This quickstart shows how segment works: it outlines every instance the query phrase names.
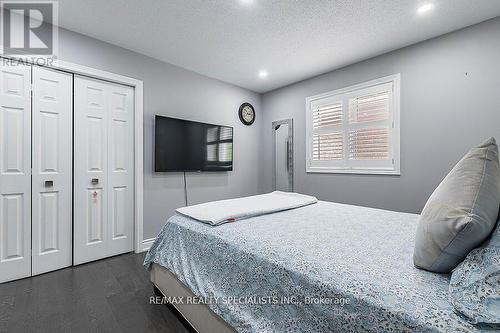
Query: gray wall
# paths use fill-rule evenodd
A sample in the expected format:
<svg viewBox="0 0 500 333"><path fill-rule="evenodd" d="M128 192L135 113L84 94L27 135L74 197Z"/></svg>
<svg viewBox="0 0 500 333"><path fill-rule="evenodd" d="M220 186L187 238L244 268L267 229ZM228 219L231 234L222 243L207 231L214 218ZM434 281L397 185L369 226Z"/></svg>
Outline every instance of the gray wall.
<svg viewBox="0 0 500 333"><path fill-rule="evenodd" d="M256 194L258 190L258 161L259 157L258 144L260 137L262 120L260 95L247 90L212 79L180 68L79 34L60 29L59 34L59 57L64 60L143 80L144 84L144 239L155 237L168 217L174 213L174 209L184 205L183 175L179 173L153 174L153 118L155 114L166 115L233 126L235 135L235 156L233 172L188 174L188 195L190 204L238 196ZM254 105L257 114L255 123L249 127L242 125L237 114L238 106L245 101Z"/></svg>
<svg viewBox="0 0 500 333"><path fill-rule="evenodd" d="M320 199L339 202L416 213L420 212L429 196L445 175L470 147L491 136L500 140L500 17L471 27L374 58L264 94L262 101L264 113L261 148L262 159L265 163L261 168L260 191L271 191L271 158L272 150L271 121L292 117L294 119L295 179L295 191L317 195ZM305 169L305 97L392 74L401 72L401 176L351 175L329 174L306 174Z"/></svg>
<svg viewBox="0 0 500 333"><path fill-rule="evenodd" d="M359 63L261 95L177 67L61 28L59 55L64 60L144 80L144 239L154 237L174 209L184 205L183 178L181 173L157 174L152 173L153 115L161 114L235 126L235 163L233 172L188 174L188 195L190 204L219 199L271 191L271 121L293 117L295 133L295 191L317 195L321 199L409 212L419 212L433 189L469 147L492 135L500 139L500 43L498 37L500 22L498 18L481 24ZM305 97L394 73L401 73L401 177L386 176L313 174L305 174ZM257 109L257 120L252 127L243 126L238 120L237 108L244 100L252 103Z"/></svg>

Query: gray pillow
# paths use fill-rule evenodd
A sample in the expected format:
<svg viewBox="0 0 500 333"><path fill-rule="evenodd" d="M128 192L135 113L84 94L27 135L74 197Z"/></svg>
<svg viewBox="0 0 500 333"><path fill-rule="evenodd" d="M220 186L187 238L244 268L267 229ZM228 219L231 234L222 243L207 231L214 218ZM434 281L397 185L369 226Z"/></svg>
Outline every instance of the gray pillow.
<svg viewBox="0 0 500 333"><path fill-rule="evenodd" d="M459 264L453 272L451 276L449 289L450 293L450 301L457 311L464 315L474 324L500 324L500 220L495 230L487 241L479 248L472 250L467 256L463 262Z"/></svg>
<svg viewBox="0 0 500 333"><path fill-rule="evenodd" d="M427 202L420 217L416 236L414 254L414 263L416 267L435 272L448 273L462 261L470 251L481 244L489 235L496 224L500 202L500 175L498 153L498 148L493 137L482 144L471 149L457 164L450 172L436 189Z"/></svg>

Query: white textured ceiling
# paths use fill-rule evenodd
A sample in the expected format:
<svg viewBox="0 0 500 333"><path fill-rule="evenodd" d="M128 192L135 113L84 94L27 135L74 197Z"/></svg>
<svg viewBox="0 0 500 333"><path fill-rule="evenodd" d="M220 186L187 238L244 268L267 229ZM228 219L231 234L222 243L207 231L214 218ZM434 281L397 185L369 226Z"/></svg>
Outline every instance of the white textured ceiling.
<svg viewBox="0 0 500 333"><path fill-rule="evenodd" d="M424 1L404 0L186 0L59 0L59 25L63 27L203 74L259 92L264 92L377 55L471 25L500 15L500 0L427 0L435 4L435 9L423 16L417 15L417 9ZM264 79L257 77L257 71L266 69L270 74Z"/></svg>

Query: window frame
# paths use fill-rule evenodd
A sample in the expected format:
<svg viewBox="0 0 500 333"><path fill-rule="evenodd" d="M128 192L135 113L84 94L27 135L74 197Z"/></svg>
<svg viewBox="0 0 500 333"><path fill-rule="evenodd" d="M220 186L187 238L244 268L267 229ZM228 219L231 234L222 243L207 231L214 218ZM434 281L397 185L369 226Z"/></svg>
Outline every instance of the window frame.
<svg viewBox="0 0 500 333"><path fill-rule="evenodd" d="M343 88L312 96L306 98L306 173L360 174L391 175L400 175L400 73L380 78L353 85ZM346 122L338 129L347 134L349 129L355 126L364 127L364 126L349 124L349 110L346 101L346 97L359 91L366 91L389 84L392 85L392 90L390 107L389 112L389 125L392 120L392 126L389 126L389 137L391 142L390 159L392 159L392 167L388 168L381 165L380 161L366 161L358 164L364 164L369 166L363 167L353 166L349 164L346 152L348 148L346 145L348 138L344 136L344 157L342 160L330 161L317 161L313 163L312 158L312 141L314 132L312 122L313 106L316 107L322 104L329 104L338 101L343 103L343 118Z"/></svg>

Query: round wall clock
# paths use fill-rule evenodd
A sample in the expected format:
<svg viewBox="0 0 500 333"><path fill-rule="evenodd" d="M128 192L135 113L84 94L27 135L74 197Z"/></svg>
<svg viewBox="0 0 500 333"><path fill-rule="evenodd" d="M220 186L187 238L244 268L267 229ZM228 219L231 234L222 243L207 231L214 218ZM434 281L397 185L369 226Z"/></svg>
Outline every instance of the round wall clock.
<svg viewBox="0 0 500 333"><path fill-rule="evenodd" d="M255 110L253 106L249 103L243 103L239 108L239 117L242 123L248 126L252 124L255 120Z"/></svg>

